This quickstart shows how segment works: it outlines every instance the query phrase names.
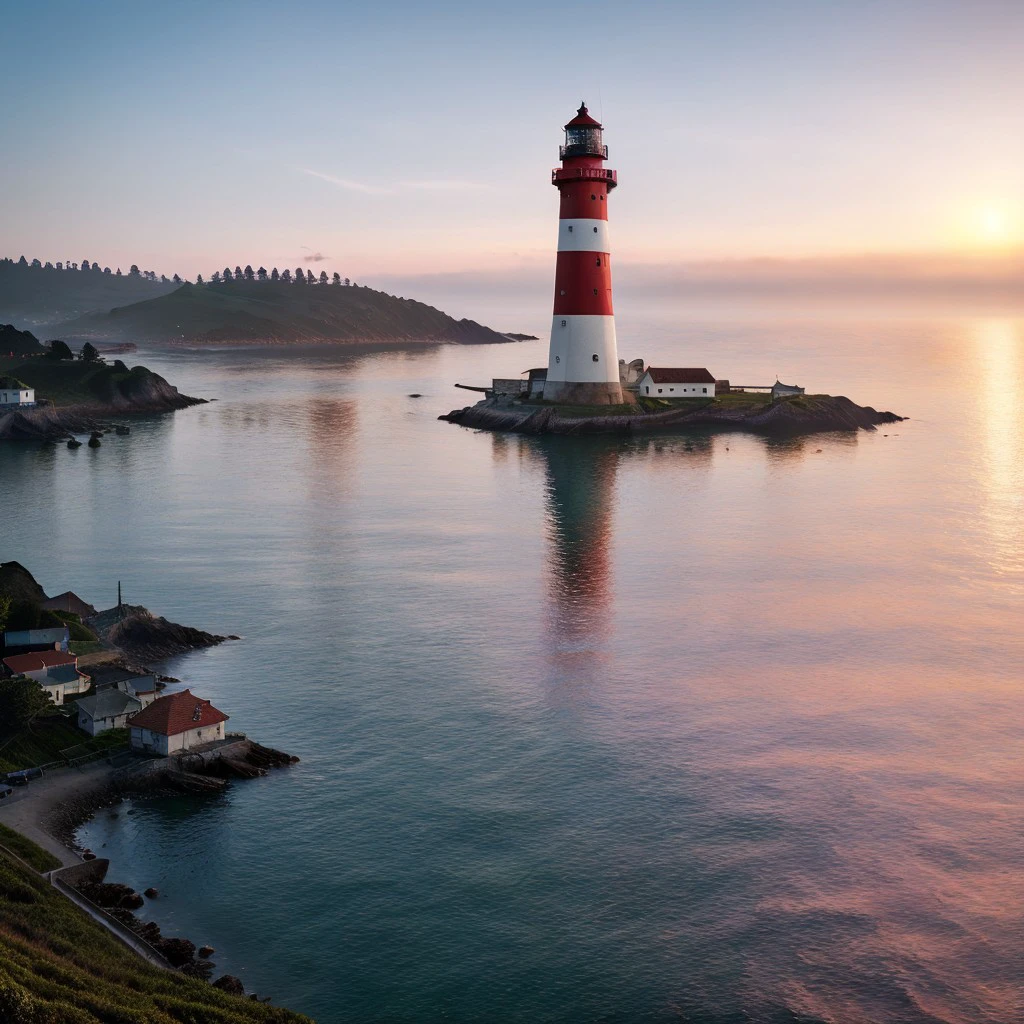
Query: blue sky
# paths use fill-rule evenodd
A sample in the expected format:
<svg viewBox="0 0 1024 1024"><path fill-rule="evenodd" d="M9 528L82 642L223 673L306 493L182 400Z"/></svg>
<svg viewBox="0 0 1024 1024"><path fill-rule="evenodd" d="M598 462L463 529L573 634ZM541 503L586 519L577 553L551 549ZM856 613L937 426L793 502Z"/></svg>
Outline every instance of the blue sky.
<svg viewBox="0 0 1024 1024"><path fill-rule="evenodd" d="M557 203L548 179L564 124L583 97L603 122L620 183L611 210L616 258L623 264L673 266L692 261L878 253L994 252L1024 243L1024 4L1005 2L601 3L556 4L136 3L44 3L5 7L0 222L4 253L54 260L83 258L191 275L238 263L292 266L314 251L329 257L320 266L354 277L476 273L531 276L550 268Z"/></svg>

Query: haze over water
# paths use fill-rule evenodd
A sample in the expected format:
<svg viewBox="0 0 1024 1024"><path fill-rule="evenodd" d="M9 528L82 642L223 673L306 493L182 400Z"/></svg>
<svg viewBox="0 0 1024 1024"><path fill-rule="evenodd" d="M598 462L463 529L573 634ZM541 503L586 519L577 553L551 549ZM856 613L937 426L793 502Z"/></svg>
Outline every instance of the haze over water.
<svg viewBox="0 0 1024 1024"><path fill-rule="evenodd" d="M101 813L81 838L113 860L112 878L164 894L147 909L167 932L214 944L218 969L321 1021L664 1021L1011 1022L1024 1015L1024 787L1021 780L1024 554L1024 321L1006 318L771 320L687 317L681 309L646 321L620 316L621 356L702 365L738 383L794 382L912 417L878 432L779 441L729 433L621 440L529 439L467 431L434 418L474 397L450 388L544 364L547 344L368 354L241 350L137 357L189 392L218 402L135 426L97 451L0 446L6 557L24 562L51 593L70 588L101 606L113 603L119 578L131 603L244 640L180 659L165 669L231 714L230 725L303 761L213 800L136 803L133 815Z"/></svg>

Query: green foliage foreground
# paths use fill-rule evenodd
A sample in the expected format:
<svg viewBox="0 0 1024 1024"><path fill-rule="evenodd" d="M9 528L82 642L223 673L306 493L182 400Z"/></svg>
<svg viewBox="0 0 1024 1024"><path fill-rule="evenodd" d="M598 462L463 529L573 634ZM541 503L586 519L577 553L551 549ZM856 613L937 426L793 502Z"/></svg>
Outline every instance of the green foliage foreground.
<svg viewBox="0 0 1024 1024"><path fill-rule="evenodd" d="M138 957L40 877L0 851L0 1020L7 1024L235 1024L254 1022L297 1024L309 1018L242 997L229 995L201 981L153 967Z"/></svg>

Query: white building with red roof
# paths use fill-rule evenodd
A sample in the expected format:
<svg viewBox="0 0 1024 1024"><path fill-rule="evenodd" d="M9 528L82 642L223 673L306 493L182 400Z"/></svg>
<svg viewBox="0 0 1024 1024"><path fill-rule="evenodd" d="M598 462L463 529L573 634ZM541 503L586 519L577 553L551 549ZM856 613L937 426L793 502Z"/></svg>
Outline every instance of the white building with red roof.
<svg viewBox="0 0 1024 1024"><path fill-rule="evenodd" d="M63 704L66 695L73 695L84 692L89 688L89 680L77 669L78 659L76 655L54 650L46 650L10 656L3 659L3 664L8 674L15 676L25 676L39 683L48 694L53 702L59 705Z"/></svg>
<svg viewBox="0 0 1024 1024"><path fill-rule="evenodd" d="M706 368L677 368L649 366L638 382L639 396L665 399L688 398L714 398L716 379Z"/></svg>
<svg viewBox="0 0 1024 1024"><path fill-rule="evenodd" d="M230 718L206 700L197 697L187 689L158 698L130 719L132 748L165 756L224 738L225 734L224 723Z"/></svg>

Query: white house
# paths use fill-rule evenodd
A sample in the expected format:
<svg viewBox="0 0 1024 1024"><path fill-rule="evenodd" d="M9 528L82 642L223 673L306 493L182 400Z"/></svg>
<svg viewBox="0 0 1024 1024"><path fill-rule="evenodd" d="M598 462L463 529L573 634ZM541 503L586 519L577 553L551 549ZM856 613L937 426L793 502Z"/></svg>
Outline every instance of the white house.
<svg viewBox="0 0 1024 1024"><path fill-rule="evenodd" d="M667 399L686 398L714 398L716 378L705 368L670 368L649 366L637 383L639 396Z"/></svg>
<svg viewBox="0 0 1024 1024"><path fill-rule="evenodd" d="M77 701L79 727L93 736L107 730L126 727L133 716L142 710L142 703L138 699L115 688L105 690Z"/></svg>
<svg viewBox="0 0 1024 1024"><path fill-rule="evenodd" d="M130 720L132 748L165 756L223 738L225 734L224 725L229 716L212 706L211 702L197 697L187 689L176 693L159 697Z"/></svg>
<svg viewBox="0 0 1024 1024"><path fill-rule="evenodd" d="M34 390L15 378L3 375L0 379L0 410L6 410L12 407L31 407L35 405L35 394Z"/></svg>
<svg viewBox="0 0 1024 1024"><path fill-rule="evenodd" d="M67 693L75 694L88 689L89 682L77 669L77 656L53 650L46 650L10 656L2 660L6 670L12 675L22 675L34 680L49 694L51 700L58 705L62 704Z"/></svg>

